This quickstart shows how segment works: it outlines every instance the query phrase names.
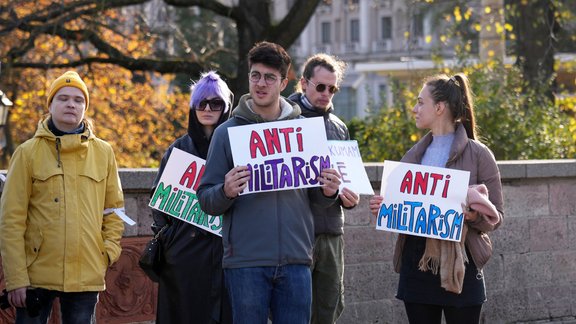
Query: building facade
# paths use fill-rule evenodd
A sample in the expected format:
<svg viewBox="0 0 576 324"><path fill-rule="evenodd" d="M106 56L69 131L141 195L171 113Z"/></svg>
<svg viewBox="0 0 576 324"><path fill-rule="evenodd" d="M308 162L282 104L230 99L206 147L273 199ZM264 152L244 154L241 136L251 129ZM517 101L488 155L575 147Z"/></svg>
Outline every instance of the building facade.
<svg viewBox="0 0 576 324"><path fill-rule="evenodd" d="M418 76L414 72L432 69L438 64L431 60L433 54L449 63L453 60L453 50L449 40L442 35L449 21L445 22L446 14L452 14L454 9L453 4L438 2L431 5L421 1L399 0L334 0L322 2L299 39L290 49L297 65L302 63L306 57L314 53L323 52L337 56L348 63L348 69L339 94L333 98L339 115L346 120L356 116L362 118L381 107L392 103L392 77L405 78ZM294 2L287 0L285 8L290 8ZM472 8L477 1L468 2L468 8Z"/></svg>

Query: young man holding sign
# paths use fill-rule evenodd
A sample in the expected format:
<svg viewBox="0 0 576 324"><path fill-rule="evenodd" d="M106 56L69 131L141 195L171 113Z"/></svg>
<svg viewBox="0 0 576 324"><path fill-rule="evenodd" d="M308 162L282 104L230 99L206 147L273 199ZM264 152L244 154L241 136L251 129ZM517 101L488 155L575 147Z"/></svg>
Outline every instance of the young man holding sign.
<svg viewBox="0 0 576 324"><path fill-rule="evenodd" d="M426 323L441 324L443 313L447 324L468 323L479 323L481 310L486 297L482 268L492 253L487 234L500 226L503 214L503 201L499 170L492 152L476 139L474 108L468 79L463 73L452 76L438 75L426 80L413 109L417 128L431 130L404 155L401 162L468 171L469 177L466 205L463 210L465 222L460 242L413 235L399 234L394 255L394 267L400 278L396 297L403 301L410 324ZM435 186L415 185L417 177L405 177L399 188L399 192L437 192L436 197L445 195L449 186L445 177L440 184L439 177L427 177ZM375 195L370 201L371 213L380 218L386 211L380 207L385 197ZM426 217L425 212L419 213L417 218ZM403 222L396 217L396 223Z"/></svg>
<svg viewBox="0 0 576 324"><path fill-rule="evenodd" d="M344 309L344 245L343 232L344 214L342 208L350 209L355 207L359 201L359 195L348 188L344 187L335 203L326 208L313 206L315 236L314 255L312 267L313 292L312 311L312 324L321 323L334 324ZM302 115L306 117L323 117L328 140L351 140L346 126L333 112L332 98L338 90L338 86L343 77L346 64L327 54L317 54L312 56L305 62L302 76L297 86L297 91L288 98L297 103L302 110Z"/></svg>
<svg viewBox="0 0 576 324"><path fill-rule="evenodd" d="M205 172L197 192L203 210L210 214L223 216L223 228L222 233L224 249L223 265L226 283L232 305L234 323L266 323L270 313L273 323L307 324L310 319L311 295L311 282L310 267L314 237L311 204L329 205L336 199L340 182L337 170L323 168L317 180L322 187L261 192L239 195L247 188L252 174L246 165L234 166L228 128L279 121L288 121L300 118L300 107L279 95L289 82L286 77L291 63L290 57L282 47L274 43L264 42L255 45L250 51L248 57L250 72L248 76L250 93L241 97L231 119L216 129L209 149ZM251 140L247 140L245 149L249 150ZM286 146L284 139L289 136L285 132L282 143Z"/></svg>

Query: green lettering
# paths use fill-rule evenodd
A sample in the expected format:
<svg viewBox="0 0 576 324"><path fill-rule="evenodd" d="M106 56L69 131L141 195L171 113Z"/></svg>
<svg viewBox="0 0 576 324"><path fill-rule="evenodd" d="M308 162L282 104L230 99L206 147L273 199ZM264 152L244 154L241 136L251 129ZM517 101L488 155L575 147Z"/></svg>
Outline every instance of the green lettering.
<svg viewBox="0 0 576 324"><path fill-rule="evenodd" d="M171 184L164 188L164 183L160 182L157 187L151 201L151 206L156 206L158 199L160 199L161 200L159 208L160 210L164 210L164 208L166 203L166 199L169 196L172 189Z"/></svg>
<svg viewBox="0 0 576 324"><path fill-rule="evenodd" d="M209 216L210 220L210 224L214 224L210 226L210 227L213 231L217 231L221 230L222 226L222 216ZM217 220L218 220L218 224L215 224L213 223Z"/></svg>

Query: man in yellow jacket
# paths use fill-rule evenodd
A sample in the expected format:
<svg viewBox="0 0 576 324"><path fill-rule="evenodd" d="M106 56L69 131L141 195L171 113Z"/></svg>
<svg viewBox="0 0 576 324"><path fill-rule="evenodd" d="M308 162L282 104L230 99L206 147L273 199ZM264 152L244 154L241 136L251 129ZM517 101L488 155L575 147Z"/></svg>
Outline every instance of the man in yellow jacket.
<svg viewBox="0 0 576 324"><path fill-rule="evenodd" d="M99 291L105 290L105 274L108 266L119 258L121 250L120 241L125 226L113 209L124 207L123 195L112 146L93 135L91 123L83 117L89 105L89 96L86 85L76 72L68 71L55 80L49 89L47 104L50 114L39 123L34 137L19 146L12 157L0 203L0 249L9 303L16 308L16 323L46 323L51 311L54 298L59 298L63 323L90 323L95 321L95 309Z"/></svg>

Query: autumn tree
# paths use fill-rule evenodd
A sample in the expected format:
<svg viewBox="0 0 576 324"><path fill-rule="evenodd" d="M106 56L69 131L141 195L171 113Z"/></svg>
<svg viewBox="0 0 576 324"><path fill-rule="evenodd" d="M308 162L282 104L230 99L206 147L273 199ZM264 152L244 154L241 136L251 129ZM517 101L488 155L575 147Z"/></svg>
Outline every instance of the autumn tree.
<svg viewBox="0 0 576 324"><path fill-rule="evenodd" d="M247 93L246 76L248 72L246 54L256 41L269 40L289 48L304 29L320 0L295 0L284 17L277 21L272 14L274 2L242 0L224 2L205 0L164 0L163 4L175 10L194 8L229 21L229 26L234 26L236 49L225 45L219 48L213 46L207 51L202 51L202 46L183 42L173 45L181 50L173 51L153 46L162 37L146 24L145 15L132 15L135 5L159 4L159 0L62 0L58 1L38 0L0 0L0 50L2 61L1 87L15 102L8 127L8 143L2 154L9 155L17 144L32 136L36 122L45 112L46 89L51 81L66 69L77 69L85 79L91 88L91 105L87 116L94 118L100 136L115 144L120 165L126 167L154 165L165 148L185 127L184 123L187 118L187 93L181 93L170 84L176 72L196 79L201 72L233 62L235 66L219 69L235 94ZM201 14L196 16L194 31L208 35L221 27L203 23ZM174 26L175 41L186 40L186 35L173 20L167 22ZM221 53L232 53L228 58Z"/></svg>
<svg viewBox="0 0 576 324"><path fill-rule="evenodd" d="M453 47L456 57L462 54L466 57L482 57L483 51L495 55L485 58L502 60L500 44L496 41L486 42L495 48L486 49L480 44L483 33L495 38L505 40L507 54L516 58L515 63L521 70L526 81L523 85L524 93L534 92L546 94L547 99L552 99L556 90L554 80L557 67L554 55L563 51L567 52L576 50L576 42L574 18L576 11L576 2L571 0L480 0L474 1L452 0L416 0L413 5L421 11L429 13L433 28L440 31L442 54ZM504 16L504 20L494 18Z"/></svg>
<svg viewBox="0 0 576 324"><path fill-rule="evenodd" d="M51 82L66 69L77 69L83 76L90 89L91 103L86 115L95 121L97 135L109 141L115 148L120 166L145 166L157 164L163 150L184 125L186 118L186 94L169 91L169 78L161 79L159 73L137 74L109 63L91 62L83 66L71 64L75 57L85 58L99 53L87 42L69 42L56 34L42 33L35 30L37 24L30 24L35 27L28 29L16 28L1 38L3 57L7 58L3 65L2 78L2 88L11 95L15 104L10 114L7 132L7 144L3 151L4 161L3 167L6 167L7 156L13 151L15 146L33 136L38 121L47 113L46 100L46 90ZM79 19L67 21L58 27L71 34L77 33L84 29L94 30L104 26L100 31L99 39L105 39L112 44L119 44L127 54L137 58L148 55L154 51L149 43L142 40L138 35L145 33L140 26L134 26L132 33L120 33L116 27L126 23L126 17L116 10L109 10L101 21ZM29 17L37 12L29 5L13 7L9 16L24 16ZM30 62L33 66L28 68L18 67L22 62ZM50 64L64 65L51 70ZM37 5L55 6L38 1ZM8 24L6 20L2 20L2 24Z"/></svg>
<svg viewBox="0 0 576 324"><path fill-rule="evenodd" d="M507 5L508 11L508 15L515 31L516 37L513 43L513 50L517 55L517 60L516 64L521 68L526 78L525 88L544 92L548 98L553 99L553 90L551 84L554 71L554 55L556 54L557 42L556 36L560 29L559 21L556 16L557 12L555 1L545 0L526 0L524 1L512 1Z"/></svg>

